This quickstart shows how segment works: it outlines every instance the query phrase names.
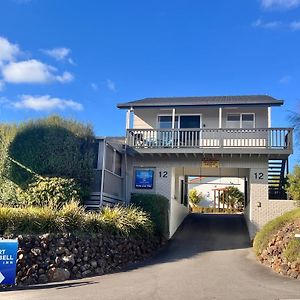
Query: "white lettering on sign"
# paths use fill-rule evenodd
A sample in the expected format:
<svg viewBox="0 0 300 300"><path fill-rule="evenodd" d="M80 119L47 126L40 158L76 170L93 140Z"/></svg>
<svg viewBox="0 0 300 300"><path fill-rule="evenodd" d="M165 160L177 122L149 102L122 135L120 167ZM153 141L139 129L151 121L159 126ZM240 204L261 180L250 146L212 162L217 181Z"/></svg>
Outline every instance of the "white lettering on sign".
<svg viewBox="0 0 300 300"><path fill-rule="evenodd" d="M6 261L12 261L13 259L12 255L0 255L0 261L3 261L1 260Z"/></svg>

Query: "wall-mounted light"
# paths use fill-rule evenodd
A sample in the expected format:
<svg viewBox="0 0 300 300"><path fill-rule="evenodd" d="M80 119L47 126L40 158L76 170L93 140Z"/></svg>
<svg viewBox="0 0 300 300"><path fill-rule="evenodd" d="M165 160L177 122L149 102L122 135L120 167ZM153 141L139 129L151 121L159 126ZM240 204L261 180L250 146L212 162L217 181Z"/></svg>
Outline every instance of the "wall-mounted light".
<svg viewBox="0 0 300 300"><path fill-rule="evenodd" d="M257 202L257 207L260 208L261 206L261 202Z"/></svg>

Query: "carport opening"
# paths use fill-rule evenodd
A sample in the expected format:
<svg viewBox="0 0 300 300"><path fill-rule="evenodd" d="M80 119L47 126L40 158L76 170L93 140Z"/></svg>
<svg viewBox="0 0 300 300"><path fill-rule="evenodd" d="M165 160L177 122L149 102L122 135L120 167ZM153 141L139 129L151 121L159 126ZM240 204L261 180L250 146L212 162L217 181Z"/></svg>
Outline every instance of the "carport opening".
<svg viewBox="0 0 300 300"><path fill-rule="evenodd" d="M191 211L195 212L210 213L243 213L245 207L247 202L247 180L245 177L207 176L185 176L186 186L186 193L185 197L189 204Z"/></svg>

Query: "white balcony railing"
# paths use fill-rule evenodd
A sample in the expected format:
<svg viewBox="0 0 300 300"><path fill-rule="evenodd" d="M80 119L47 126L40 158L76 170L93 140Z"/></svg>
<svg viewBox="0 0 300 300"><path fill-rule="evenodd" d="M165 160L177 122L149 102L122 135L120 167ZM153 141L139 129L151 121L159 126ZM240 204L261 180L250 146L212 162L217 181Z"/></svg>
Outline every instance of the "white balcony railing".
<svg viewBox="0 0 300 300"><path fill-rule="evenodd" d="M134 148L249 148L287 150L292 150L292 141L293 129L289 128L265 128L243 129L209 129L203 128L199 129L191 128L186 129L127 129L127 145Z"/></svg>

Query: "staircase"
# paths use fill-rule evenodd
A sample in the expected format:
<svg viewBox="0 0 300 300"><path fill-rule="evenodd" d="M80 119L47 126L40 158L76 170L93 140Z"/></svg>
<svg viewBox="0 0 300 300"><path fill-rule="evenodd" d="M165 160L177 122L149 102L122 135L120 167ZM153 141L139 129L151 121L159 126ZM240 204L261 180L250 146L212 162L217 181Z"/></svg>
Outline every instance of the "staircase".
<svg viewBox="0 0 300 300"><path fill-rule="evenodd" d="M286 175L288 171L288 163L287 159L279 159L277 160L269 160L268 175L269 197L269 199L287 199L287 195L285 189L286 179Z"/></svg>

